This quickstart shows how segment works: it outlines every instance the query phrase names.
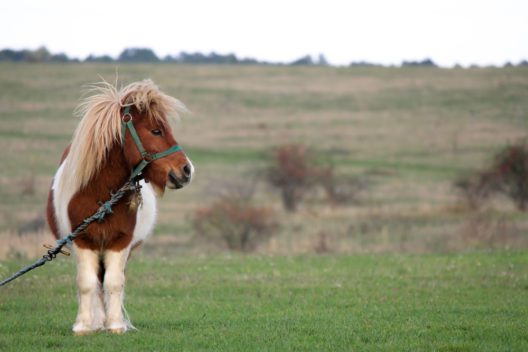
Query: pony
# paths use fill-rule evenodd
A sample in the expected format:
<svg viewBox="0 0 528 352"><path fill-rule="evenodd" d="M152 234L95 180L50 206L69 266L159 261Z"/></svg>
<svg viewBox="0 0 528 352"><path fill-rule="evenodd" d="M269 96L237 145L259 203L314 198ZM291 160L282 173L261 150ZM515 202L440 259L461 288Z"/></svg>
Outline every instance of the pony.
<svg viewBox="0 0 528 352"><path fill-rule="evenodd" d="M149 79L127 85L120 89L113 85L105 82L93 85L88 91L92 94L83 100L76 110L80 120L70 144L63 153L59 167L52 181L47 204L47 218L50 229L57 239L65 237L86 218L91 215L117 190L131 178L131 170L136 169L134 177L135 186L112 209L112 213L99 222L95 222L75 238L72 245L77 264L78 313L72 329L75 335L84 335L101 329L120 334L132 328L123 305L125 280L125 270L131 251L141 245L152 231L156 220L156 198L163 195L166 188L179 189L190 183L194 173L194 166L175 140L169 121L187 110L180 101L164 93ZM143 165L139 170L136 165Z"/></svg>

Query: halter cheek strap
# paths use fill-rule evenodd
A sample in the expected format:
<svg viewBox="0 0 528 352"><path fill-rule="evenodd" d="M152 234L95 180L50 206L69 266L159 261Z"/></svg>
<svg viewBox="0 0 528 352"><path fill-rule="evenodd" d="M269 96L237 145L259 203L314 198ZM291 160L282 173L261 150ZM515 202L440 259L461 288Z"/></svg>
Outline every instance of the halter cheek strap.
<svg viewBox="0 0 528 352"><path fill-rule="evenodd" d="M130 106L126 106L124 109L123 114L121 121L121 140L123 147L124 145L125 137L127 129L129 131L132 138L141 155L142 159L140 163L133 169L131 174L130 179L134 179L141 174L148 164L155 160L162 158L179 151L182 151L182 148L178 145L174 145L164 151L157 153L150 153L145 150L134 126L132 116L130 112Z"/></svg>

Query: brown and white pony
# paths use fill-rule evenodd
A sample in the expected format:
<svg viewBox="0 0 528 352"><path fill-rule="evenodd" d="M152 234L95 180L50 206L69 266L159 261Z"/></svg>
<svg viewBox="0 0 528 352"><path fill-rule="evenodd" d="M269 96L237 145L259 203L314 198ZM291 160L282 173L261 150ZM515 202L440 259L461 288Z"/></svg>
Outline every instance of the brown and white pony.
<svg viewBox="0 0 528 352"><path fill-rule="evenodd" d="M64 238L87 217L93 214L100 207L100 203L110 199L112 191L118 190L128 179L132 170L143 158L128 130L122 131L121 124L123 109L127 107L137 134L145 150L150 153L158 153L177 145L168 120L186 110L184 105L174 98L165 94L149 79L119 89L107 83L96 85L92 90L93 95L84 100L77 110L81 118L70 145L63 154L60 166L54 177L48 198L47 217L49 225L56 238ZM140 245L152 231L156 218L156 195L161 196L166 188L179 189L190 182L194 171L193 165L181 150L150 163L143 171L144 180L140 181L141 190L131 191L113 208L113 212L100 223L94 222L74 240L73 247L76 254L79 308L73 332L80 335L103 329L116 333L123 333L132 326L125 317L123 305L125 277L124 272L131 250ZM142 204L137 207L132 205L136 199L142 199Z"/></svg>

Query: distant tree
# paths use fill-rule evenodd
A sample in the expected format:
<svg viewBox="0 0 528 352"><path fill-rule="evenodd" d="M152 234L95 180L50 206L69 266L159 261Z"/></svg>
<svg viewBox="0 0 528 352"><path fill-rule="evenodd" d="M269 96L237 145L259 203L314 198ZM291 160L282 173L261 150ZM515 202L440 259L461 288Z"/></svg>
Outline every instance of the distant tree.
<svg viewBox="0 0 528 352"><path fill-rule="evenodd" d="M168 61L173 59L173 62L177 62L195 64L236 64L241 62L239 60L234 53L224 55L213 52L207 55L198 52L192 53L181 52L178 58L169 57L165 59ZM249 63L252 61L246 61L242 63Z"/></svg>
<svg viewBox="0 0 528 352"><path fill-rule="evenodd" d="M312 59L310 55L306 55L306 56L300 58L290 63L290 65L314 65L313 59Z"/></svg>
<svg viewBox="0 0 528 352"><path fill-rule="evenodd" d="M0 52L0 61L31 62L43 62L50 61L54 58L45 47L41 47L35 50L26 50L28 49L19 50L5 49ZM64 55L63 53L58 55ZM59 59L57 56L56 59ZM59 58L61 59L64 57Z"/></svg>
<svg viewBox="0 0 528 352"><path fill-rule="evenodd" d="M365 61L359 61L355 62L351 62L349 65L349 67L383 67L383 65L369 62Z"/></svg>
<svg viewBox="0 0 528 352"><path fill-rule="evenodd" d="M326 58L323 53L320 53L318 59L318 65L323 66L328 66L329 64L327 60L326 59Z"/></svg>
<svg viewBox="0 0 528 352"><path fill-rule="evenodd" d="M114 60L113 58L108 55L97 56L93 55L90 55L83 61L88 62L99 62L106 63L113 62Z"/></svg>
<svg viewBox="0 0 528 352"><path fill-rule="evenodd" d="M50 61L51 59L51 55L47 48L43 46L33 51L29 51L28 54L27 61L34 62L43 62Z"/></svg>
<svg viewBox="0 0 528 352"><path fill-rule="evenodd" d="M58 53L60 54L55 54L51 55L50 60L52 62L59 62L63 63L72 61L67 55L63 53Z"/></svg>
<svg viewBox="0 0 528 352"><path fill-rule="evenodd" d="M21 61L23 57L22 53L20 51L16 51L9 49L4 49L0 51L0 61Z"/></svg>
<svg viewBox="0 0 528 352"><path fill-rule="evenodd" d="M238 61L237 57L233 54L221 55L213 52L209 55L208 60L209 63L230 64L237 63Z"/></svg>
<svg viewBox="0 0 528 352"><path fill-rule="evenodd" d="M179 59L176 57L170 55L166 55L162 60L164 62L179 62Z"/></svg>
<svg viewBox="0 0 528 352"><path fill-rule="evenodd" d="M427 58L421 61L403 61L402 66L403 67L437 67L437 66L431 59Z"/></svg>
<svg viewBox="0 0 528 352"><path fill-rule="evenodd" d="M160 61L156 55L151 49L145 48L126 48L119 56L117 61L126 62L156 62Z"/></svg>
<svg viewBox="0 0 528 352"><path fill-rule="evenodd" d="M523 60L519 62L518 66L528 66L528 60Z"/></svg>
<svg viewBox="0 0 528 352"><path fill-rule="evenodd" d="M238 63L243 64L249 65L258 64L268 64L265 62L261 62L253 58L243 58L238 60Z"/></svg>
<svg viewBox="0 0 528 352"><path fill-rule="evenodd" d="M206 63L206 58L204 54L198 52L194 53L181 52L179 56L180 62L185 63Z"/></svg>

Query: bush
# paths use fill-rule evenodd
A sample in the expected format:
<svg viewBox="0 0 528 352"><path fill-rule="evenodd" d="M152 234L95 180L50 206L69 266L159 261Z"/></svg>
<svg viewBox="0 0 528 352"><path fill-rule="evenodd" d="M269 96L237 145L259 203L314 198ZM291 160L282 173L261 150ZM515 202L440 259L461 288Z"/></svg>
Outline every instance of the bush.
<svg viewBox="0 0 528 352"><path fill-rule="evenodd" d="M366 189L368 185L364 178L356 177L344 177L336 175L335 169L333 165L323 166L318 162L314 152L305 146L297 144L290 144L276 148L273 152L272 160L265 173L268 183L279 190L284 208L290 212L294 212L298 209L298 205L309 191L316 187L321 187L325 193L329 202L334 206L348 204L356 202L358 194Z"/></svg>
<svg viewBox="0 0 528 352"><path fill-rule="evenodd" d="M198 209L195 213L192 219L192 223L197 235L214 241L221 242L230 250L243 251L250 251L255 249L257 245L269 239L278 225L275 219L274 213L271 208L257 206L253 204L252 198L255 190L254 183L250 184L239 182L239 187L218 187L223 190L217 195L217 199L209 206Z"/></svg>
<svg viewBox="0 0 528 352"><path fill-rule="evenodd" d="M461 177L455 181L454 185L462 198L469 207L474 210L479 209L485 202L495 191L496 187L495 182L496 178L494 172L484 171L479 171L470 173Z"/></svg>
<svg viewBox="0 0 528 352"><path fill-rule="evenodd" d="M502 193L511 199L519 210L526 211L528 204L528 146L526 141L521 141L504 148L496 154L490 166L482 170L479 170L461 178L455 182L455 186L466 200L469 205L473 208L477 208L482 204L484 200L495 194Z"/></svg>
<svg viewBox="0 0 528 352"><path fill-rule="evenodd" d="M313 154L305 146L296 144L291 144L278 147L274 150L271 165L267 168L266 175L267 181L273 186L277 188L280 192L283 204L285 209L290 212L295 212L300 202L308 191L320 180L322 171L316 164Z"/></svg>
<svg viewBox="0 0 528 352"><path fill-rule="evenodd" d="M495 182L497 191L503 193L513 200L518 209L525 211L528 205L528 146L525 140L506 147L496 155L492 168L496 176Z"/></svg>

